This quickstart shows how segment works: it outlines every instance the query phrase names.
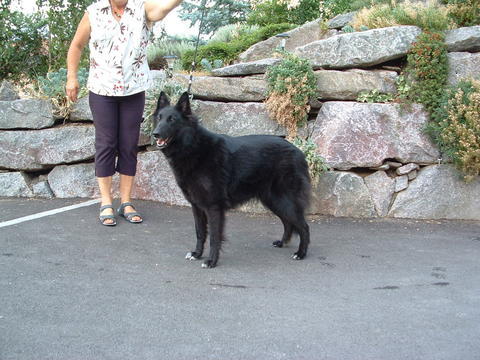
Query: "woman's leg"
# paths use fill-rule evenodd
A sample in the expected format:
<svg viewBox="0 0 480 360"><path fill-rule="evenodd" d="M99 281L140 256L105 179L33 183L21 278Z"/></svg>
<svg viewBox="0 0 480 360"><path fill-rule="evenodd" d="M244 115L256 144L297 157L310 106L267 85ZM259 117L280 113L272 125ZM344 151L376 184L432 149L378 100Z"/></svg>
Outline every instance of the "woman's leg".
<svg viewBox="0 0 480 360"><path fill-rule="evenodd" d="M140 130L145 102L145 92L132 95L125 98L120 105L119 111L120 115L118 137L118 155L117 170L120 174L120 189L121 203L130 202L136 171L137 162L138 144ZM136 210L130 206L126 206L124 212L127 214ZM140 217L136 216L131 220L136 221L141 221Z"/></svg>
<svg viewBox="0 0 480 360"><path fill-rule="evenodd" d="M101 196L101 206L112 204L113 200L111 191L112 187L112 176L115 172L115 158L117 150L118 114L118 105L114 98L90 93L89 98L89 102L93 117L95 129L95 171ZM100 215L113 215L113 209L107 208L100 213ZM114 223L114 219L105 219L103 223L108 224Z"/></svg>

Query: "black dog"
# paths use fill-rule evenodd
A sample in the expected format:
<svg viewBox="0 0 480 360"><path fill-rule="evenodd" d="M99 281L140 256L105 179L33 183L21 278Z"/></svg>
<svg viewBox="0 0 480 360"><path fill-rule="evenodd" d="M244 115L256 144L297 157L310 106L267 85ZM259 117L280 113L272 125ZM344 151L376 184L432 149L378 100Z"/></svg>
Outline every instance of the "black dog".
<svg viewBox="0 0 480 360"><path fill-rule="evenodd" d="M222 242L224 238L225 211L254 198L258 199L282 220L284 231L282 239L272 244L278 248L289 242L292 232L299 233L300 244L297 252L291 258L302 259L306 256L310 238L309 229L304 214L309 202L311 189L308 168L304 153L281 137L265 135L254 135L234 137L213 133L200 126L197 118L192 114L188 94L184 93L175 106L171 106L168 97L162 92L159 97L154 117L154 128L153 135L157 140L157 146L167 158L185 198L191 203L195 222L197 242L195 251L189 252L185 258L193 260L202 257L207 233L207 223L210 228L210 255L201 267L216 267Z"/></svg>

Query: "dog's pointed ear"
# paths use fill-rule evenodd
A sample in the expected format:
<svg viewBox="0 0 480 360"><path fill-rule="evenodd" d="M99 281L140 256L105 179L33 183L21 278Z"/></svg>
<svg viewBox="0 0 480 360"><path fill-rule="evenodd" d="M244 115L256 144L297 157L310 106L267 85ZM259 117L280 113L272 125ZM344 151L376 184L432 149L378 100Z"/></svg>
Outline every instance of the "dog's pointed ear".
<svg viewBox="0 0 480 360"><path fill-rule="evenodd" d="M170 105L170 101L167 95L162 91L159 96L157 103L157 106L155 112L156 113L163 108Z"/></svg>
<svg viewBox="0 0 480 360"><path fill-rule="evenodd" d="M182 114L186 115L190 115L192 114L190 106L190 101L188 92L184 92L179 99L176 105L177 110L179 110Z"/></svg>

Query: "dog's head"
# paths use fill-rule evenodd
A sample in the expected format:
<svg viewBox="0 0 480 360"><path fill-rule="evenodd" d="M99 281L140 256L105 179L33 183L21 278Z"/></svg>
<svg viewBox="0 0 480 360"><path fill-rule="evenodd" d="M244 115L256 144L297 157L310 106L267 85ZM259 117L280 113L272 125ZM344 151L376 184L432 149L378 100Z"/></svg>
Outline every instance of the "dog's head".
<svg viewBox="0 0 480 360"><path fill-rule="evenodd" d="M197 120L193 115L191 111L188 92L183 93L175 106L170 106L170 101L166 94L162 91L157 102L157 107L153 116L153 132L152 134L156 140L157 148L164 149L176 141L181 137L183 141L191 137L193 131L197 124Z"/></svg>

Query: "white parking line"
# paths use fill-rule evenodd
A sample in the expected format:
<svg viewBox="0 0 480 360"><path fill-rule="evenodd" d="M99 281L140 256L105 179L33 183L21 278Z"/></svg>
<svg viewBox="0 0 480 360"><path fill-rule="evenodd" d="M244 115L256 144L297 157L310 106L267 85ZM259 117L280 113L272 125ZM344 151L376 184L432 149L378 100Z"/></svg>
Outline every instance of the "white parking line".
<svg viewBox="0 0 480 360"><path fill-rule="evenodd" d="M37 219L48 216L64 212L75 209L92 205L100 202L100 199L94 199L96 200L91 200L77 204L72 205L56 209L46 211L35 214L30 215L15 219L3 222L0 222L0 228L4 227L18 224L24 222Z"/></svg>

